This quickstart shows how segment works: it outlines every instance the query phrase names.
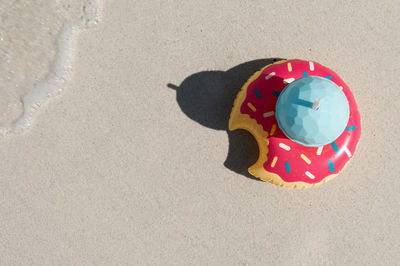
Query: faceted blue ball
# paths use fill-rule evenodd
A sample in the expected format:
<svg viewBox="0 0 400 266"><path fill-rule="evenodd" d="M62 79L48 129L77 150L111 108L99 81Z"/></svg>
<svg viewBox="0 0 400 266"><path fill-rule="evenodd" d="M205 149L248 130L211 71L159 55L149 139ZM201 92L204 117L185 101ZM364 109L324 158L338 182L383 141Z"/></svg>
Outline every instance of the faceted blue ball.
<svg viewBox="0 0 400 266"><path fill-rule="evenodd" d="M349 118L349 104L345 95L339 87L333 82L326 78L315 76L307 76L298 79L286 86L279 96L276 106L276 117L279 127L286 135L290 139L305 146L310 146L315 147L325 145L332 142L341 135L347 125Z"/></svg>

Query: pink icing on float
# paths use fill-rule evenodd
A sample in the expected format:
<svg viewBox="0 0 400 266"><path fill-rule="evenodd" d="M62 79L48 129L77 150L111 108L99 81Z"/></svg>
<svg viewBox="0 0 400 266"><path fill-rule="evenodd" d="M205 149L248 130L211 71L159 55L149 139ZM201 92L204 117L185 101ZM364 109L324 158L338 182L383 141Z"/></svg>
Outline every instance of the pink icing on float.
<svg viewBox="0 0 400 266"><path fill-rule="evenodd" d="M341 171L345 165L351 158L355 151L361 134L360 117L354 97L349 88L337 74L328 68L318 63L309 61L295 59L267 66L258 77L248 85L245 98L240 107L240 113L246 114L260 125L267 134L266 139L268 143L267 159L264 163L263 166L266 171L277 174L284 182L304 182L310 184L315 184L320 182L326 177ZM317 76L329 79L337 85L342 90L348 101L350 110L349 119L346 127L342 134L330 144L318 147L307 147L293 141L286 136L279 127L275 115L275 108L280 92L290 83L304 76L304 75Z"/></svg>

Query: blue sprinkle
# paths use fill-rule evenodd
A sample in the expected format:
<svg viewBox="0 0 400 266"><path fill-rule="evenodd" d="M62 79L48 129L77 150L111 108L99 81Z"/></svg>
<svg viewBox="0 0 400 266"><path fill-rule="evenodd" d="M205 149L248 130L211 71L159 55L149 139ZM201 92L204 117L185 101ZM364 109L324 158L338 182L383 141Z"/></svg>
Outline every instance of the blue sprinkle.
<svg viewBox="0 0 400 266"><path fill-rule="evenodd" d="M338 153L339 151L339 149L336 143L334 142L332 142L331 145L335 152Z"/></svg>
<svg viewBox="0 0 400 266"><path fill-rule="evenodd" d="M261 99L262 97L262 96L259 90L258 89L254 89L254 91L258 98Z"/></svg>
<svg viewBox="0 0 400 266"><path fill-rule="evenodd" d="M304 71L303 73L303 77L307 77L308 75L307 71Z"/></svg>
<svg viewBox="0 0 400 266"><path fill-rule="evenodd" d="M291 170L290 167L289 162L287 161L285 161L285 166L287 174L288 172L289 174Z"/></svg>
<svg viewBox="0 0 400 266"><path fill-rule="evenodd" d="M356 128L355 124L354 126L347 127L346 129L347 131L351 131L356 129Z"/></svg>
<svg viewBox="0 0 400 266"><path fill-rule="evenodd" d="M333 162L330 160L329 159L328 163L330 171L331 172L333 173L335 170Z"/></svg>
<svg viewBox="0 0 400 266"><path fill-rule="evenodd" d="M273 93L273 96L279 96L280 94L280 92L278 91L273 91L272 95Z"/></svg>
<svg viewBox="0 0 400 266"><path fill-rule="evenodd" d="M329 80L332 79L332 76L330 75L326 76L325 78Z"/></svg>

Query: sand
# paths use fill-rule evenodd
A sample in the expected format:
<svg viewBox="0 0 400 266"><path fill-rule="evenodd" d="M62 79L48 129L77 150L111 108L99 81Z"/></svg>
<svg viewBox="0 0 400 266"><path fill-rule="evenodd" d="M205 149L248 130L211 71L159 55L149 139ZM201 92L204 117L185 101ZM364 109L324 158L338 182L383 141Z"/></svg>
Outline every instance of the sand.
<svg viewBox="0 0 400 266"><path fill-rule="evenodd" d="M400 92L398 83L400 44L398 1L295 1L174 1L120 1L105 1L101 20L96 27L81 32L77 41L72 75L62 92L42 106L33 124L21 134L9 134L0 138L0 181L1 195L0 218L1 264L50 265L59 264L102 265L279 265L319 264L338 265L394 265L400 260L400 178L398 172L400 133ZM256 143L245 131L226 132L230 106L242 82L254 71L273 58L299 58L315 60L335 70L353 90L362 116L363 134L357 151L348 167L335 179L318 187L304 190L289 190L249 178L245 171L258 157Z"/></svg>
<svg viewBox="0 0 400 266"><path fill-rule="evenodd" d="M100 12L100 2L96 0L81 0L49 1L45 0L25 1L3 0L0 4L0 129L0 136L9 133L18 133L30 126L36 112L47 99L56 95L63 90L65 81L70 78L76 40L80 30L89 28L97 23Z"/></svg>

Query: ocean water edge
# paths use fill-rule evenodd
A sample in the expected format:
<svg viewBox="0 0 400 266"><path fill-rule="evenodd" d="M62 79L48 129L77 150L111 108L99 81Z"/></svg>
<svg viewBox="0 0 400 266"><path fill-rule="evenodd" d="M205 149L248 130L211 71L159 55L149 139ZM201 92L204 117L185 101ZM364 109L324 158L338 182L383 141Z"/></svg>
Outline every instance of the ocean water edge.
<svg viewBox="0 0 400 266"><path fill-rule="evenodd" d="M26 1L5 0L0 2L0 135L22 132L31 125L40 106L48 99L60 93L71 76L75 51L75 44L77 37L81 31L95 26L100 20L102 4L100 0L82 0L50 1L46 0Z"/></svg>

